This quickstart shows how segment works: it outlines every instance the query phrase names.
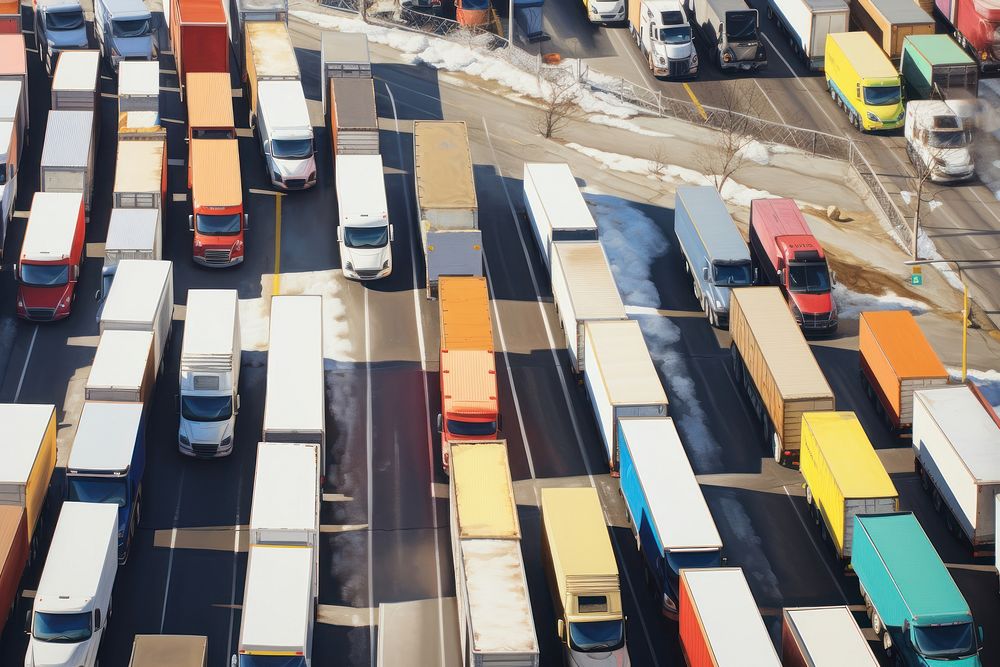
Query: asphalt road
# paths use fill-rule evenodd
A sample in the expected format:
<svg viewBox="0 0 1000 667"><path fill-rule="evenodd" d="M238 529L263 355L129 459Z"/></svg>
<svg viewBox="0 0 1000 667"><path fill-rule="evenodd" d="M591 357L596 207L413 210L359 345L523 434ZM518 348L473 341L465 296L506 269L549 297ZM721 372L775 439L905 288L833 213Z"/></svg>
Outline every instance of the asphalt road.
<svg viewBox="0 0 1000 667"><path fill-rule="evenodd" d="M553 159L553 148L529 132L525 106L441 80L431 68L400 64L376 46L375 78L390 214L395 226L394 275L367 287L318 272L338 269L331 162L325 130L317 129L320 171L318 188L283 198L280 255L282 292L293 293L311 279L328 297L324 323L343 338L327 363L328 446L322 517L320 608L314 638L315 664L374 665L377 604L454 596L444 477L432 421L437 412L437 304L425 300L412 185L412 119L461 119L469 123L497 341L501 406L524 537L522 547L544 665L560 664L554 617L540 561L537 489L549 484L594 484L600 490L619 562L633 665L682 665L674 624L661 619L643 573L582 387L569 375L550 295L546 273L523 217L519 179L524 159ZM118 571L113 616L101 652L102 665L126 665L134 633L208 634L211 665L227 664L238 638L246 561L244 527L249 517L255 447L261 428L266 355L245 351L240 384L241 405L234 456L216 461L189 460L176 453L175 386L183 321L176 320L152 406L142 518L129 562ZM723 538L729 564L743 567L775 641L783 605L861 604L855 581L841 573L806 512L798 474L771 463L748 405L738 392L728 360L728 339L701 319L674 246L651 269L657 297L679 329L674 373L662 377L670 395L690 397L670 406L701 477L705 494ZM91 294L97 288L100 260L87 260L73 315L64 322L37 326L14 320L11 260L20 246L24 220L18 217L8 237L5 269L0 276L0 372L0 401L53 402L59 408L61 462L66 460L82 401L82 388L98 339ZM907 465L907 450L890 439L861 391L850 340L814 348L842 408L856 410L893 473L905 508L914 509L963 589L987 635L984 665L1000 662L996 572L983 563L972 563L935 514ZM274 197L249 190L268 190L257 146L249 136L240 140L243 182L252 223L244 266L216 272L192 264L185 201L170 201L166 211L164 255L174 262L175 298L182 305L191 287L231 287L246 301L269 295L276 259ZM114 167L113 97L104 102L95 201L87 241L100 244L107 229ZM36 60L32 60L32 124L17 209L27 211L36 180L48 90ZM308 98L318 101L316 29L293 19L292 28ZM22 583L29 592L1 638L0 664L18 664L26 646L19 622L41 570L36 564ZM161 117L183 120L174 74L162 74ZM182 124L167 121L170 159L183 158ZM671 238L672 209L643 206L642 210ZM184 194L184 168L170 166L169 191ZM238 97L236 118L245 124L246 104ZM720 446L705 457L707 438ZM700 423L693 405L706 413Z"/></svg>

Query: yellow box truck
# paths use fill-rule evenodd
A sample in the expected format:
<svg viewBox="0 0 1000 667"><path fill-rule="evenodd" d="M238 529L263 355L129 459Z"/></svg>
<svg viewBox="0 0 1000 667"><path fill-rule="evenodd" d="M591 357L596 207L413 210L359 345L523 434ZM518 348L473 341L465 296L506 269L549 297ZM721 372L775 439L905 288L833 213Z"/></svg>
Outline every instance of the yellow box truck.
<svg viewBox="0 0 1000 667"><path fill-rule="evenodd" d="M898 494L854 412L805 412L802 417L802 447L800 453L800 470L805 481L806 498L813 518L834 545L838 555L845 563L850 559L855 515L897 512Z"/></svg>
<svg viewBox="0 0 1000 667"><path fill-rule="evenodd" d="M904 122L904 108L901 91L901 78L889 59L868 33L861 32L827 34L825 50L825 77L832 99L848 114L851 124L861 131L893 130L902 127Z"/></svg>

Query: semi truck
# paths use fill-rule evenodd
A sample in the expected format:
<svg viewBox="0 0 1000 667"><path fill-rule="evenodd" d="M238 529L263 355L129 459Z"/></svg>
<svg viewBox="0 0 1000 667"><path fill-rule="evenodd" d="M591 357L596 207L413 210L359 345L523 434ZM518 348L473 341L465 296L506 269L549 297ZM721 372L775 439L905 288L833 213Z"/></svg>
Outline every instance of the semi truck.
<svg viewBox="0 0 1000 667"><path fill-rule="evenodd" d="M940 100L912 100L907 104L904 131L907 155L919 174L927 174L931 182L956 182L968 179L975 175L972 123L959 115L947 103Z"/></svg>
<svg viewBox="0 0 1000 667"><path fill-rule="evenodd" d="M415 187L417 202L418 221L425 264L425 281L428 299L437 295L438 280L442 276L483 276L482 237L478 222L478 205L466 125L463 121L415 121L413 130Z"/></svg>
<svg viewBox="0 0 1000 667"><path fill-rule="evenodd" d="M806 335L821 335L835 333L838 324L837 307L832 294L835 277L829 270L824 250L812 233L796 202L786 198L752 200L751 204L749 236L756 282L763 285L772 285L780 288L797 323Z"/></svg>
<svg viewBox="0 0 1000 667"><path fill-rule="evenodd" d="M994 73L1000 70L1000 9L993 4L968 0L935 0L934 5L940 14L953 30L953 35L956 40L976 61L982 73Z"/></svg>
<svg viewBox="0 0 1000 667"><path fill-rule="evenodd" d="M780 28L787 34L789 43L794 53L802 59L811 70L824 70L826 34L847 32L849 28L849 7L843 0L768 0L767 5L768 18L777 22Z"/></svg>
<svg viewBox="0 0 1000 667"><path fill-rule="evenodd" d="M960 538L968 542L976 555L987 553L996 542L996 521L994 497L1000 490L1000 458L996 456L1000 443L1000 429L987 409L967 385L918 390L913 398L913 447L915 470L920 476L924 489L931 492L935 508L945 514L948 527Z"/></svg>
<svg viewBox="0 0 1000 667"><path fill-rule="evenodd" d="M241 264L245 257L245 240L250 218L245 211L241 178L238 143L237 139L196 139L191 141L192 213L189 217L188 227L192 234L192 260L205 267L224 268Z"/></svg>
<svg viewBox="0 0 1000 667"><path fill-rule="evenodd" d="M99 649L110 617L112 591L118 567L117 549L118 507L111 503L67 502L62 506L26 625L26 632L29 637L24 663L25 667L42 667L53 664L78 665L82 667L96 667Z"/></svg>
<svg viewBox="0 0 1000 667"><path fill-rule="evenodd" d="M178 442L180 452L185 455L207 458L227 456L233 452L236 420L240 408L239 381L241 361L241 337L237 291L220 289L189 289L187 295L187 305L180 361L179 384L179 419Z"/></svg>
<svg viewBox="0 0 1000 667"><path fill-rule="evenodd" d="M196 72L210 72L229 73L229 39L225 12L221 0L171 0L169 4L169 20L165 17L170 33L170 39L174 55L180 95L183 102L185 92L187 75Z"/></svg>
<svg viewBox="0 0 1000 667"><path fill-rule="evenodd" d="M543 488L540 493L542 558L556 613L558 635L562 644L566 663L573 665L585 660L589 665L626 666L630 664L626 643L626 636L618 569L597 491L592 487L578 488Z"/></svg>
<svg viewBox="0 0 1000 667"><path fill-rule="evenodd" d="M360 280L372 280L389 276L392 271L392 254L391 247L394 237L394 228L389 219L382 158L379 154L344 154L335 156L336 169L335 176L339 222L337 236L342 270L345 277Z"/></svg>
<svg viewBox="0 0 1000 667"><path fill-rule="evenodd" d="M244 36L247 24L254 22L278 22L288 24L288 0L222 0L223 7L226 13L230 40L231 45L240 68L241 74L245 74L246 68Z"/></svg>
<svg viewBox="0 0 1000 667"><path fill-rule="evenodd" d="M372 74L370 53L367 36L363 33L350 33L335 31L326 31L321 34L321 94L324 115L329 112L327 92L334 79L350 78L372 79Z"/></svg>
<svg viewBox="0 0 1000 667"><path fill-rule="evenodd" d="M949 383L949 375L911 313L905 310L861 312L858 332L859 362L862 381L866 392L893 432L903 437L908 436L913 424L914 391L944 386Z"/></svg>
<svg viewBox="0 0 1000 667"><path fill-rule="evenodd" d="M30 124L28 85L28 76L25 37L19 30L17 34L10 34L0 33L0 82L11 82L20 83L22 87L21 92L15 94L8 88L3 88L2 97L5 101L4 106L9 104L8 98L16 99L22 112L24 128L27 128ZM13 118L14 114L6 112L3 119Z"/></svg>
<svg viewBox="0 0 1000 667"><path fill-rule="evenodd" d="M59 55L64 51L90 48L84 11L79 0L32 0L34 23L34 34L38 55L48 75L52 75Z"/></svg>
<svg viewBox="0 0 1000 667"><path fill-rule="evenodd" d="M935 31L934 19L913 0L853 0L851 4L851 20L853 24L869 34L889 58L894 62L898 62L902 54L904 39L912 35L933 35Z"/></svg>
<svg viewBox="0 0 1000 667"><path fill-rule="evenodd" d="M242 79L246 85L251 115L251 123L259 106L258 85L264 81L300 81L301 76L298 63L285 21L256 21L244 25L245 46L243 55L246 71Z"/></svg>
<svg viewBox="0 0 1000 667"><path fill-rule="evenodd" d="M85 222L83 196L79 193L36 192L33 198L18 264L14 267L17 282L16 311L19 317L34 321L54 321L70 316L84 257Z"/></svg>
<svg viewBox="0 0 1000 667"><path fill-rule="evenodd" d="M332 152L335 158L345 155L379 155L379 133L373 81L367 78L340 78L329 82L328 94L330 102L328 121Z"/></svg>
<svg viewBox="0 0 1000 667"><path fill-rule="evenodd" d="M441 438L443 467L448 470L450 445L464 441L494 440L500 429L500 420L493 337L487 281L481 277L441 277L439 293L440 350L440 384L442 412L437 416L437 427Z"/></svg>
<svg viewBox="0 0 1000 667"><path fill-rule="evenodd" d="M40 166L40 188L43 193L82 193L85 211L89 213L92 203L95 166L95 138L94 111L74 110L53 110L48 115Z"/></svg>
<svg viewBox="0 0 1000 667"><path fill-rule="evenodd" d="M111 330L145 331L154 333L154 365L157 375L162 370L164 350L170 334L173 315L174 293L173 289L172 262L166 261L125 259L119 262L115 280L106 300L99 322L100 333Z"/></svg>
<svg viewBox="0 0 1000 667"><path fill-rule="evenodd" d="M0 80L0 161L0 237L0 258L7 230L14 213L20 160L28 137L27 128L27 116L21 101L26 92L25 86L19 81Z"/></svg>
<svg viewBox="0 0 1000 667"><path fill-rule="evenodd" d="M45 516L50 483L56 463L56 418L54 405L18 404L0 404L0 418L5 426L4 456L0 458L0 506L23 511L26 537L27 561L32 561L38 549L36 536L45 524ZM0 600L0 610L6 613L13 598ZM5 515L19 521L14 511L5 511ZM5 595L9 589L5 586L3 590Z"/></svg>
<svg viewBox="0 0 1000 667"><path fill-rule="evenodd" d="M192 635L145 635L137 634L134 638L133 646L128 667L163 667L167 665L174 667L207 667L207 637Z"/></svg>
<svg viewBox="0 0 1000 667"><path fill-rule="evenodd" d="M117 557L120 565L126 563L141 513L142 481L146 459L144 404L135 402L84 402L66 469L67 500L84 503L110 503L117 509Z"/></svg>
<svg viewBox="0 0 1000 667"><path fill-rule="evenodd" d="M667 415L668 399L655 369L638 322L634 320L615 321L590 321L585 323L584 383L605 450L612 476L618 476L620 452L617 434L619 422L625 418L661 418Z"/></svg>
<svg viewBox="0 0 1000 667"><path fill-rule="evenodd" d="M724 328L728 326L729 316L730 293L733 288L750 286L753 282L752 263L748 247L717 190L711 186L682 186L676 190L674 230L685 260L685 271L690 276L695 297L701 305L706 317L713 326Z"/></svg>
<svg viewBox="0 0 1000 667"><path fill-rule="evenodd" d="M51 110L86 110L95 112L95 119L100 110L100 59L99 52L95 50L82 50L68 52L59 58L51 84Z"/></svg>
<svg viewBox="0 0 1000 667"><path fill-rule="evenodd" d="M131 60L120 63L118 75L118 139L153 136L166 140L166 130L161 126L159 110L159 95L160 67L158 61L138 61Z"/></svg>
<svg viewBox="0 0 1000 667"><path fill-rule="evenodd" d="M965 122L974 123L978 110L979 69L976 62L948 35L908 35L903 41L900 69L908 101L936 99L944 100Z"/></svg>
<svg viewBox="0 0 1000 667"><path fill-rule="evenodd" d="M101 288L95 292L95 299L100 305L110 292L119 262L123 259L139 259L158 260L162 259L162 232L160 211L152 208L114 208L111 213L106 240L104 246L104 258L101 274ZM98 320L103 306L99 305L97 316Z"/></svg>
<svg viewBox="0 0 1000 667"><path fill-rule="evenodd" d="M904 109L900 76L886 54L867 32L829 33L826 38L824 69L827 89L835 103L845 111L852 126L862 132L896 130L904 124Z"/></svg>
<svg viewBox="0 0 1000 667"><path fill-rule="evenodd" d="M701 568L683 570L680 575L680 590L679 631L681 649L689 667L777 667L781 665L748 584L741 568Z"/></svg>
<svg viewBox="0 0 1000 667"><path fill-rule="evenodd" d="M452 444L450 459L452 464L449 491L451 544L455 562L455 587L457 599L461 653L464 667L481 667L497 663L512 667L539 667L540 655L520 545L521 532L508 462L506 441Z"/></svg>
<svg viewBox="0 0 1000 667"><path fill-rule="evenodd" d="M860 514L878 514L895 512L898 508L898 492L871 444L854 412L821 411L802 414L800 469L805 483L806 501L812 515L827 541L832 542L837 555L845 566L849 562L853 544L854 516Z"/></svg>
<svg viewBox="0 0 1000 667"><path fill-rule="evenodd" d="M757 70L767 66L767 53L759 29L759 19L757 10L751 8L742 0L686 0L685 5L693 24L697 26L704 40L712 61L725 72Z"/></svg>
<svg viewBox="0 0 1000 667"><path fill-rule="evenodd" d="M551 244L551 290L568 352L571 370L578 378L583 373L586 364L585 327L588 321L620 321L628 318L606 255L600 242L595 240L586 242L556 242Z"/></svg>
<svg viewBox="0 0 1000 667"><path fill-rule="evenodd" d="M782 664L792 666L802 666L849 665L853 667L878 667L879 663L875 657L850 608L846 606L806 607L785 608L782 612L781 650Z"/></svg>
<svg viewBox="0 0 1000 667"><path fill-rule="evenodd" d="M655 77L672 78L698 77L698 55L694 45L691 27L685 14L680 0L634 0L628 3L628 18L629 30L650 70Z"/></svg>
<svg viewBox="0 0 1000 667"><path fill-rule="evenodd" d="M983 640L982 627L977 627L968 605L943 562L914 515L905 513L854 516L854 543L851 562L877 640L889 655L898 654L898 661L903 664L983 666L978 654Z"/></svg>
<svg viewBox="0 0 1000 667"><path fill-rule="evenodd" d="M680 575L682 570L720 567L722 563L722 541L672 419L629 419L621 419L617 432L621 457L620 489L625 502L629 522L640 554L644 562L644 575L655 591L662 614L671 619L677 619L680 591Z"/></svg>
<svg viewBox="0 0 1000 667"><path fill-rule="evenodd" d="M763 427L764 442L776 462L785 465L795 465L799 458L802 430L802 415L806 412L831 411L835 409L834 395L801 332L792 317L778 289L755 287L732 290L730 329L733 341L730 347L736 383L743 386L753 410Z"/></svg>
<svg viewBox="0 0 1000 667"><path fill-rule="evenodd" d="M135 60L150 61L156 57L155 36L152 15L142 0L94 0L94 32L102 58L108 62L113 71L118 71L120 63L125 60Z"/></svg>
<svg viewBox="0 0 1000 667"><path fill-rule="evenodd" d="M145 138L120 138L117 145L117 155L112 205L116 209L153 209L162 215L166 193L167 175L167 153L165 140L151 137Z"/></svg>
<svg viewBox="0 0 1000 667"><path fill-rule="evenodd" d="M187 185L189 189L193 187L194 140L236 140L231 84L228 73L216 72L196 72L187 77L187 98L186 102L188 119L186 140L188 147Z"/></svg>
<svg viewBox="0 0 1000 667"><path fill-rule="evenodd" d="M546 267L551 270L552 243L557 242L598 241L598 228L567 163L533 163L525 162L523 175L523 198L525 209L533 230L536 243Z"/></svg>
<svg viewBox="0 0 1000 667"><path fill-rule="evenodd" d="M622 22L626 20L626 4L624 0L582 0L584 8L591 23L596 24L609 24Z"/></svg>
<svg viewBox="0 0 1000 667"><path fill-rule="evenodd" d="M108 330L101 334L93 362L84 388L84 400L90 402L107 401L120 403L129 402L144 404L151 398L156 378L156 369L154 363L154 346L153 333L149 331Z"/></svg>

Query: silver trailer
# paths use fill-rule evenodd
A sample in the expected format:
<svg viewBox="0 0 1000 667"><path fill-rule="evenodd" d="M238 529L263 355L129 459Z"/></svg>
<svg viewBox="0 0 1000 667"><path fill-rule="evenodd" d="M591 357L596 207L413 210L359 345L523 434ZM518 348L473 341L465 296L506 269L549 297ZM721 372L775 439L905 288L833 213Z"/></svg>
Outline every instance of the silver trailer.
<svg viewBox="0 0 1000 667"><path fill-rule="evenodd" d="M374 87L371 79L357 78L344 78L336 81L330 80L329 93L331 102L329 127L334 155L379 155L379 131L376 112Z"/></svg>
<svg viewBox="0 0 1000 667"><path fill-rule="evenodd" d="M794 52L806 62L810 69L823 70L826 34L849 31L849 6L842 0L767 0L767 15L770 20L775 20L788 36L790 45Z"/></svg>
<svg viewBox="0 0 1000 667"><path fill-rule="evenodd" d="M327 91L331 79L346 78L372 78L371 62L367 36L361 33L323 32L321 36L321 91L324 113L328 112Z"/></svg>
<svg viewBox="0 0 1000 667"><path fill-rule="evenodd" d="M94 112L78 110L53 110L48 115L40 166L40 188L42 192L82 192L86 211L90 212L93 192L95 147L94 124Z"/></svg>

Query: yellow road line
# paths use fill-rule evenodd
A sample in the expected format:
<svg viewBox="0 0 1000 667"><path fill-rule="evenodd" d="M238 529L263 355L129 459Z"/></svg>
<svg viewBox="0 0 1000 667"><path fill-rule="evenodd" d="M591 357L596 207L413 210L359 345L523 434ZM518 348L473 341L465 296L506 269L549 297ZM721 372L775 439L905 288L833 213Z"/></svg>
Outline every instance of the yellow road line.
<svg viewBox="0 0 1000 667"><path fill-rule="evenodd" d="M282 195L276 192L275 201L275 241L274 264L272 290L272 295L276 295L280 294L280 263L281 241L281 205Z"/></svg>
<svg viewBox="0 0 1000 667"><path fill-rule="evenodd" d="M707 120L707 115L704 109L692 89L687 83L682 83L683 87L696 107L703 120Z"/></svg>

